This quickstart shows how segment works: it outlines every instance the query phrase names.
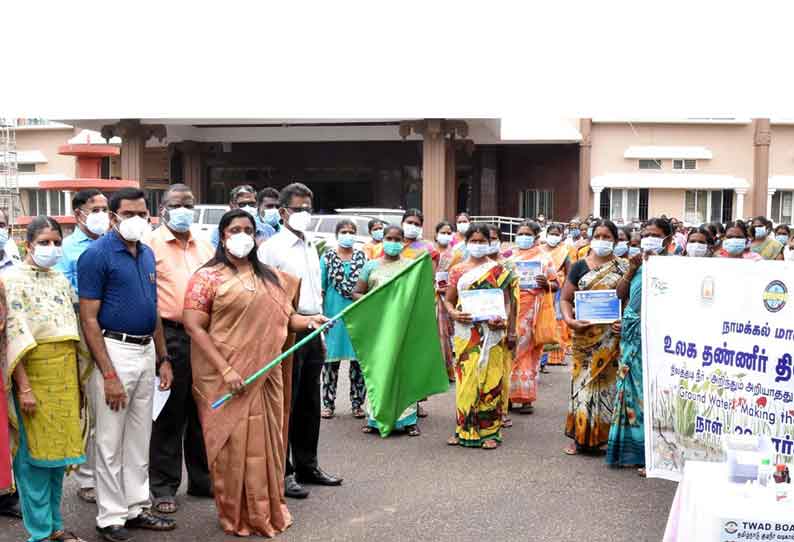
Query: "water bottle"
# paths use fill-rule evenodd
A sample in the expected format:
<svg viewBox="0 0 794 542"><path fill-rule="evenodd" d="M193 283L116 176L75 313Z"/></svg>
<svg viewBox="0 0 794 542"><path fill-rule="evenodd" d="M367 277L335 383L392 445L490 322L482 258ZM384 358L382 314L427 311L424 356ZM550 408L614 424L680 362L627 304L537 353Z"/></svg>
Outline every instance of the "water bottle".
<svg viewBox="0 0 794 542"><path fill-rule="evenodd" d="M769 485L771 479L774 474L774 469L769 458L763 458L758 469L757 479L758 485L765 487Z"/></svg>

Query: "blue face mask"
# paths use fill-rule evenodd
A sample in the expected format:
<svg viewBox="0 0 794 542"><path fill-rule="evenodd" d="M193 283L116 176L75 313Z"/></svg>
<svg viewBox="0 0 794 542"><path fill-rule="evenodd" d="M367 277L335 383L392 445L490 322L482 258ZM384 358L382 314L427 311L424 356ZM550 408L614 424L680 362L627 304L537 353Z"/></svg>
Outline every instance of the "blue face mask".
<svg viewBox="0 0 794 542"><path fill-rule="evenodd" d="M466 248L468 252L472 257L477 258L481 258L485 257L490 254L490 244L471 243L467 243Z"/></svg>
<svg viewBox="0 0 794 542"><path fill-rule="evenodd" d="M534 244L535 239L534 236L528 235L518 235L516 238L516 243L519 249L523 249L525 250L531 248Z"/></svg>
<svg viewBox="0 0 794 542"><path fill-rule="evenodd" d="M592 238L593 232L593 228L588 228L587 231L587 236L588 238Z"/></svg>
<svg viewBox="0 0 794 542"><path fill-rule="evenodd" d="M389 241L383 241L383 249L386 254L393 257L398 255L402 252L403 248L403 243L399 242Z"/></svg>
<svg viewBox="0 0 794 542"><path fill-rule="evenodd" d="M355 238L353 234L349 233L341 233L338 237L338 242L340 247L347 248L352 248L355 242Z"/></svg>
<svg viewBox="0 0 794 542"><path fill-rule="evenodd" d="M264 211L263 219L265 223L273 227L278 226L280 219L279 210L276 208L272 208L266 209Z"/></svg>
<svg viewBox="0 0 794 542"><path fill-rule="evenodd" d="M741 238L725 238L722 243L723 248L731 255L737 255L742 253L746 248L746 240Z"/></svg>
<svg viewBox="0 0 794 542"><path fill-rule="evenodd" d="M776 235L775 238L777 241L784 245L784 246L788 244L790 238L786 235L782 234L780 235Z"/></svg>
<svg viewBox="0 0 794 542"><path fill-rule="evenodd" d="M168 224L171 229L177 232L183 233L189 231L194 219L194 213L193 209L188 209L184 207L179 207L177 208L168 210L169 219Z"/></svg>
<svg viewBox="0 0 794 542"><path fill-rule="evenodd" d="M767 232L766 227L762 226L756 226L754 229L755 238L758 239L762 239L767 237Z"/></svg>
<svg viewBox="0 0 794 542"><path fill-rule="evenodd" d="M601 257L605 257L613 252L614 245L613 241L597 239L591 241L590 245L592 250L597 256Z"/></svg>
<svg viewBox="0 0 794 542"><path fill-rule="evenodd" d="M568 231L568 235L573 239L577 239L579 238L581 233L579 229L569 229Z"/></svg>
<svg viewBox="0 0 794 542"><path fill-rule="evenodd" d="M371 232L371 236L373 240L378 241L382 241L384 233L384 229L380 229L378 230L374 230Z"/></svg>
<svg viewBox="0 0 794 542"><path fill-rule="evenodd" d="M615 246L613 252L616 257L622 257L629 251L628 242L624 241L619 241Z"/></svg>
<svg viewBox="0 0 794 542"><path fill-rule="evenodd" d="M641 251L640 247L632 246L628 248L628 253L627 253L629 258L633 257L640 253Z"/></svg>

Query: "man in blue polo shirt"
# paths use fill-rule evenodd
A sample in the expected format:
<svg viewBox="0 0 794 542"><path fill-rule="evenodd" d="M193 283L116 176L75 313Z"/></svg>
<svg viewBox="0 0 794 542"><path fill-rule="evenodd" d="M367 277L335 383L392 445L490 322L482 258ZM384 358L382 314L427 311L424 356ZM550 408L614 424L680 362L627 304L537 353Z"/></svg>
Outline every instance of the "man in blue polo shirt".
<svg viewBox="0 0 794 542"><path fill-rule="evenodd" d="M76 292L79 293L77 266L78 259L89 245L96 239L106 233L110 223L107 198L98 189L87 189L76 192L72 199L72 208L76 223L76 227L72 234L63 239L62 248L62 256L53 268L64 274ZM94 475L94 458L93 454L94 446L94 416L90 416L91 427L89 431L86 454L86 462L80 465L76 471L74 477L79 487L77 496L87 502L92 503L96 502Z"/></svg>
<svg viewBox="0 0 794 542"><path fill-rule="evenodd" d="M114 193L110 201L111 231L91 244L78 259L80 313L84 335L96 366L89 384L96 421L95 468L97 507L97 530L108 542L125 542L132 538L126 529L135 528L162 531L176 528L173 520L157 517L148 512L151 507L148 468L155 372L159 373L161 390L169 389L172 378L172 368L167 352L162 325L158 314L155 258L150 248L139 241L150 228L145 195L141 190L128 188Z"/></svg>

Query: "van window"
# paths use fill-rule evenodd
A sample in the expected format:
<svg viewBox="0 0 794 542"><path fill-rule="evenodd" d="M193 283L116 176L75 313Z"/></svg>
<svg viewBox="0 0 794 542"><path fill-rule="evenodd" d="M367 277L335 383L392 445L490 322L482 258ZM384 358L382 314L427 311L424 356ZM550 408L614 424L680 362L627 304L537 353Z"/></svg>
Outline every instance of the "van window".
<svg viewBox="0 0 794 542"><path fill-rule="evenodd" d="M223 216L227 211L223 209L219 209L211 208L205 210L205 214L204 223L207 224L217 225L220 221Z"/></svg>

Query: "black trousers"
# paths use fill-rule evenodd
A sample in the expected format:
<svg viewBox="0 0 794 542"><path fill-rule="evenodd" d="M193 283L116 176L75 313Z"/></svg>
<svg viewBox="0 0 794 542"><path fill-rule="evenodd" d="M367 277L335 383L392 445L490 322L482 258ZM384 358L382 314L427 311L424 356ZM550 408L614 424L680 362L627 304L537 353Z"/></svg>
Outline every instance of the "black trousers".
<svg viewBox="0 0 794 542"><path fill-rule="evenodd" d="M177 328L165 321L164 328L168 351L172 359L174 377L168 401L152 427L149 470L150 490L154 497L175 496L181 483L183 450L188 477L188 494L211 496L212 489L202 431L195 402L192 393L192 374L190 360L190 339L182 327Z"/></svg>
<svg viewBox="0 0 794 542"><path fill-rule="evenodd" d="M322 368L324 363L324 351L320 336L295 351L293 358L291 412L289 428L289 445L286 464L286 475L304 472L318 467L317 455L320 426L320 385ZM295 339L300 342L308 333L299 333Z"/></svg>

